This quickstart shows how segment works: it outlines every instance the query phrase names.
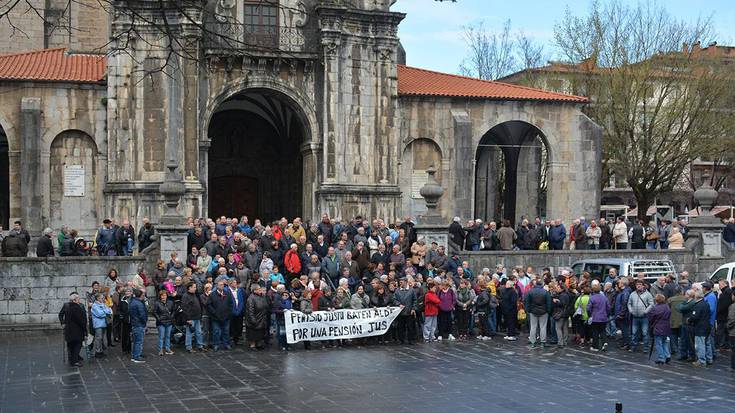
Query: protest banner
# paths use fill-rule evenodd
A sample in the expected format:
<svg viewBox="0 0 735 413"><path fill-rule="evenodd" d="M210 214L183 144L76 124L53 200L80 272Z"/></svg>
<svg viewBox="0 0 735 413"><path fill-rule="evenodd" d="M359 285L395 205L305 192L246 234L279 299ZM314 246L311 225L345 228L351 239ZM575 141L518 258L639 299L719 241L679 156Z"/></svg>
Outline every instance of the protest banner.
<svg viewBox="0 0 735 413"><path fill-rule="evenodd" d="M307 314L297 311L285 311L285 326L288 344L304 341L347 339L374 336L384 334L401 311L401 307L381 307L383 308L359 309L343 309L332 311L317 311Z"/></svg>

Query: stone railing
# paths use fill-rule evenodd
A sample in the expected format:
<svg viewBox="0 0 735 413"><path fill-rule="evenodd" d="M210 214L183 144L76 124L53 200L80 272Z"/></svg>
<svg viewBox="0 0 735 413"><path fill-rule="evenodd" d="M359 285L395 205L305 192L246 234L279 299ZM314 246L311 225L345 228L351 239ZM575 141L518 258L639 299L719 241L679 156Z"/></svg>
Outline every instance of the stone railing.
<svg viewBox="0 0 735 413"><path fill-rule="evenodd" d="M707 277L720 265L735 260L731 255L733 251L723 249L724 258L708 258L697 256L693 250L684 250L590 250L518 251L462 251L460 257L469 262L471 268L478 272L485 267L493 270L497 264L503 264L505 268L510 269L518 265L523 266L532 266L537 270L547 266L555 272L560 268L570 268L575 261L589 259L616 258L647 259L670 259L678 272L686 270L692 275L695 280L700 281Z"/></svg>
<svg viewBox="0 0 735 413"><path fill-rule="evenodd" d="M145 263L145 256L135 257L63 257L41 258L0 258L0 287L2 291L0 298L0 331L5 330L43 328L59 328L58 312L68 299L70 292L77 291L83 296L89 290L93 281L103 281L110 269L115 267L122 280L127 280L136 273L139 266Z"/></svg>
<svg viewBox="0 0 735 413"><path fill-rule="evenodd" d="M247 51L251 54L256 51L273 52L289 52L293 53L304 52L315 52L317 44L315 42L315 31L301 27L288 27L284 26L274 27L247 27L239 22L216 22L209 25L211 31L205 36L205 48L211 51L215 50L224 51Z"/></svg>

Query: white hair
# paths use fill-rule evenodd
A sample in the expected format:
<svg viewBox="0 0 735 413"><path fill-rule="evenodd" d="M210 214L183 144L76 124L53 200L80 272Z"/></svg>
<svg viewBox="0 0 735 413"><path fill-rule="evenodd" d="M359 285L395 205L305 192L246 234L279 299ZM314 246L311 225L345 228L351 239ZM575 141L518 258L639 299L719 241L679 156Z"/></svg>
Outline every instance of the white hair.
<svg viewBox="0 0 735 413"><path fill-rule="evenodd" d="M459 222L461 221L460 217L456 216L453 219L454 222Z"/></svg>

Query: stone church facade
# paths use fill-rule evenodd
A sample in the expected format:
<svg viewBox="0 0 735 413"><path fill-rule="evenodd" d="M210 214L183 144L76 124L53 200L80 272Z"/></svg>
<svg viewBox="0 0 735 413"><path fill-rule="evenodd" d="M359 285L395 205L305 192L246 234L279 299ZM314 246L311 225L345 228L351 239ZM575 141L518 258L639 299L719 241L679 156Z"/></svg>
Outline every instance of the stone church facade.
<svg viewBox="0 0 735 413"><path fill-rule="evenodd" d="M344 219L357 215L395 219L405 215L420 216L426 209L417 194L430 165L438 169L437 177L445 192L438 208L444 218L519 219L521 215L540 215L567 221L576 216L599 213L600 129L580 112L586 98L445 74L405 66L397 28L405 15L390 11L390 0L284 0L264 3L235 0L209 0L199 8L170 10L166 22L177 41L178 54L167 53L166 37L117 8L107 15L112 42L98 55L95 41L70 39L68 45L44 46L0 57L0 170L7 158L5 194L0 194L3 225L20 218L33 231L65 224L91 234L104 217L130 218L137 228L145 215L157 223L164 210L159 187L169 171L186 187L179 208L184 216L247 215L271 220L283 216L317 220L323 212ZM70 174L81 169L84 179L70 180ZM108 34L99 29L100 45ZM84 187L69 192L70 184ZM149 9L151 19L161 18Z"/></svg>

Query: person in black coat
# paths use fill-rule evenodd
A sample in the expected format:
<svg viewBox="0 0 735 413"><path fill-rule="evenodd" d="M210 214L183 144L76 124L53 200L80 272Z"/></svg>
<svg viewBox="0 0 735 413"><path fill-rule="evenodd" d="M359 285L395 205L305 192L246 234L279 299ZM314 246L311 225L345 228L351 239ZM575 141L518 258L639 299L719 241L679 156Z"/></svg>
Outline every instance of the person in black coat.
<svg viewBox="0 0 735 413"><path fill-rule="evenodd" d="M212 333L212 345L215 352L221 349L231 350L229 334L230 322L232 317L233 299L231 294L225 290L225 281L221 280L217 282L216 290L210 294L207 304L207 312L211 321Z"/></svg>
<svg viewBox="0 0 735 413"><path fill-rule="evenodd" d="M17 233L11 231L2 241L2 255L5 257L26 257L28 252L28 245L24 238Z"/></svg>
<svg viewBox="0 0 735 413"><path fill-rule="evenodd" d="M147 247L153 243L153 241L151 238L155 233L155 229L147 217L143 219L143 224L138 235L138 251L139 253ZM189 246L189 251L191 248Z"/></svg>
<svg viewBox="0 0 735 413"><path fill-rule="evenodd" d="M259 285L257 285L247 299L246 304L246 336L251 350L263 348L262 342L266 339L268 324L268 320L271 310L269 301L265 294L265 288Z"/></svg>
<svg viewBox="0 0 735 413"><path fill-rule="evenodd" d="M450 237L449 241L450 253L458 253L462 248L464 244L464 240L465 234L460 223L460 217L455 217L449 227L448 230Z"/></svg>
<svg viewBox="0 0 735 413"><path fill-rule="evenodd" d="M45 228L43 232L43 236L39 239L37 244L36 253L37 257L45 258L44 257L54 256L55 252L51 238L54 232L49 228Z"/></svg>
<svg viewBox="0 0 735 413"><path fill-rule="evenodd" d="M507 330L507 335L505 338L509 340L517 340L517 308L519 296L514 286L512 281L507 281L506 285L501 294L501 306Z"/></svg>
<svg viewBox="0 0 735 413"><path fill-rule="evenodd" d="M64 304L59 314L59 319L63 327L64 333L64 338L67 343L68 359L71 366L82 367L80 353L83 341L87 334L87 330L86 313L82 306L78 293L74 292L70 294L70 301Z"/></svg>

